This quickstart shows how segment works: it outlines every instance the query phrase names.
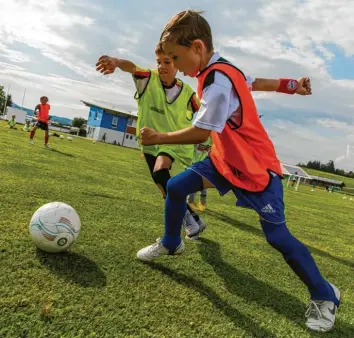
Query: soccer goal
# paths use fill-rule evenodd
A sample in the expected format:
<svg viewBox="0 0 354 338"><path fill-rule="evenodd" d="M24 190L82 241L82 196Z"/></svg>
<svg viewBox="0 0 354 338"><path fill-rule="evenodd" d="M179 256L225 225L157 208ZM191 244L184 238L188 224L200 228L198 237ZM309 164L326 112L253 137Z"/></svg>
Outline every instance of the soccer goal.
<svg viewBox="0 0 354 338"><path fill-rule="evenodd" d="M311 181L312 177L305 172L301 167L293 165L287 164L282 164L284 163L281 164L282 168L282 173L284 177L287 177L287 182L286 187L292 188L296 191L298 191L301 182L302 183L307 183L307 181Z"/></svg>

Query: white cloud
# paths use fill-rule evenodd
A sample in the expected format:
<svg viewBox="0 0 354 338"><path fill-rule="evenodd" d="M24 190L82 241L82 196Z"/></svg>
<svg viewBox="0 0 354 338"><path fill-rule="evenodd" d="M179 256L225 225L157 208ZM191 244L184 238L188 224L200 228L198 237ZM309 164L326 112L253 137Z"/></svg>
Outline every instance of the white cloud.
<svg viewBox="0 0 354 338"><path fill-rule="evenodd" d="M11 62L18 63L29 62L30 60L30 58L25 54L21 52L13 50L4 45L0 42L0 56L1 56L11 61Z"/></svg>
<svg viewBox="0 0 354 338"><path fill-rule="evenodd" d="M295 164L312 160L319 160L324 163L326 163L330 160L334 160L339 169L354 170L354 158L346 156L346 153L348 146L352 149L354 147L347 144L346 137L334 136L328 139L328 137L319 135L313 127L312 124L306 126L283 120L276 120L269 123L265 122L267 131L275 146L279 159L283 162Z"/></svg>
<svg viewBox="0 0 354 338"><path fill-rule="evenodd" d="M354 124L349 123L331 119L326 118L328 119L317 119L316 122L319 125L326 128L338 130L342 132L353 132L354 130Z"/></svg>

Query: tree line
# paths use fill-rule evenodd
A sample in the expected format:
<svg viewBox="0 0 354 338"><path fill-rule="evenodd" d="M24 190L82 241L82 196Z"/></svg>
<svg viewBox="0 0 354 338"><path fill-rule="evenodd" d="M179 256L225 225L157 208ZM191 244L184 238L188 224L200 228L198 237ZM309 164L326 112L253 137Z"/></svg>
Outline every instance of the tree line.
<svg viewBox="0 0 354 338"><path fill-rule="evenodd" d="M346 170L336 168L333 160L331 160L326 163L321 163L321 161L319 161L313 160L315 161L310 161L306 164L302 163L300 163L297 165L304 168L315 169L319 171L320 171L334 174L346 177L354 178L354 172L352 171L344 171Z"/></svg>

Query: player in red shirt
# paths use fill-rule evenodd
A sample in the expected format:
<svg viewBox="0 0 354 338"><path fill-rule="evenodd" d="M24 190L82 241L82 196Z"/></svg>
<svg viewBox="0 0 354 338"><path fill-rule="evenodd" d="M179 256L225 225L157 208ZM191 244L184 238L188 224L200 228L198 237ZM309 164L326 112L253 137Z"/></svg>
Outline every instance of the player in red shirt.
<svg viewBox="0 0 354 338"><path fill-rule="evenodd" d="M45 131L45 141L44 146L49 147L48 143L49 137L49 130L48 126L49 120L49 114L50 106L48 103L48 97L44 96L43 95L40 99L41 103L36 106L34 111L36 116L37 121L31 131L30 136L30 144L34 144L33 138L34 138L37 129L39 128Z"/></svg>

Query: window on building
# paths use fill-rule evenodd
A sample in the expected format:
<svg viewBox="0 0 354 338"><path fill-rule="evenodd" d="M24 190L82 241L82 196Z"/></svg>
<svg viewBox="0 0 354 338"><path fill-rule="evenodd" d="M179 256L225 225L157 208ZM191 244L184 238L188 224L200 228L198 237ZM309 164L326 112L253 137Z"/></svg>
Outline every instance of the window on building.
<svg viewBox="0 0 354 338"><path fill-rule="evenodd" d="M131 134L130 139L131 141L133 137L133 136Z"/></svg>
<svg viewBox="0 0 354 338"><path fill-rule="evenodd" d="M126 139L130 138L129 137L128 133L126 136Z"/></svg>
<svg viewBox="0 0 354 338"><path fill-rule="evenodd" d="M112 126L113 128L117 128L118 124L118 117L117 116L113 116L112 121Z"/></svg>

